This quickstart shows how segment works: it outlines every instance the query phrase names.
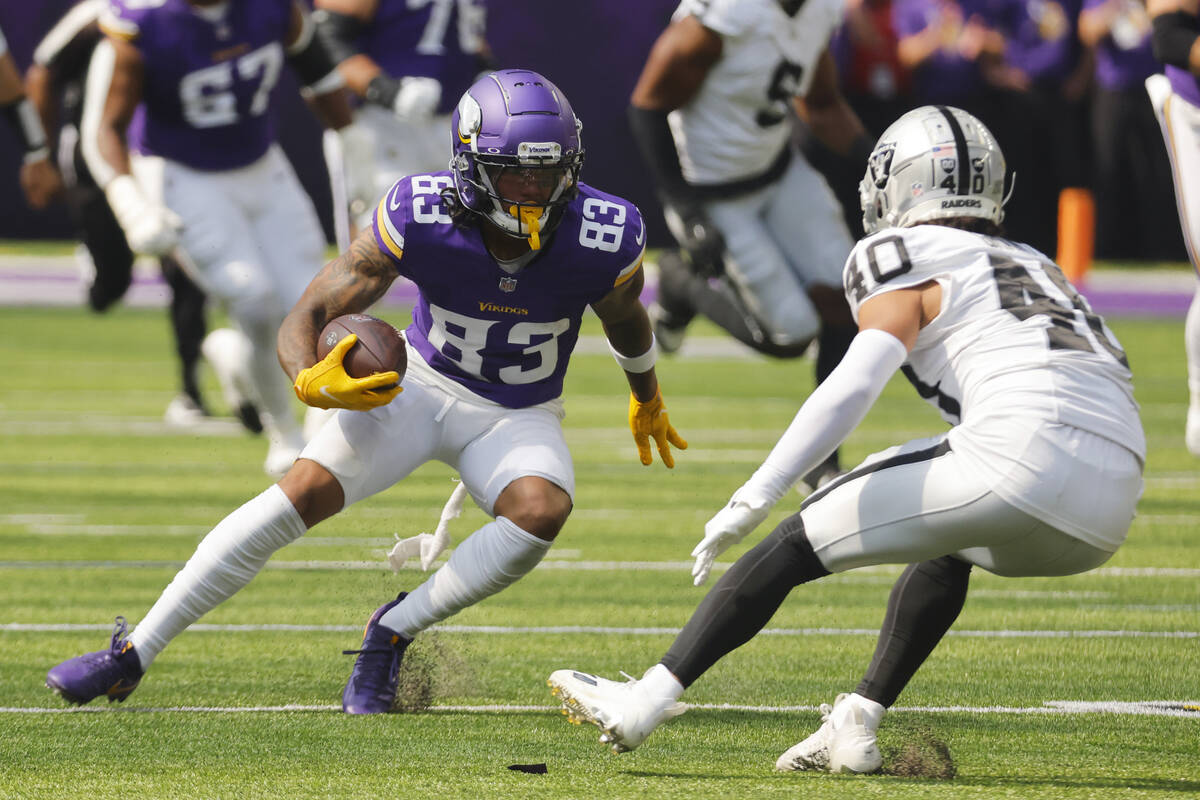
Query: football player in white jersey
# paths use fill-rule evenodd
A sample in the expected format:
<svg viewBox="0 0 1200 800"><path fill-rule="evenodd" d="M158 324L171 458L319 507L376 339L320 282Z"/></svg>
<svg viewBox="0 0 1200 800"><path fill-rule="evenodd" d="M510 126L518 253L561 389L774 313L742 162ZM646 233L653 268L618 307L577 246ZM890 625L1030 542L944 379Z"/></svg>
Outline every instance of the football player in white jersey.
<svg viewBox="0 0 1200 800"><path fill-rule="evenodd" d="M1087 571L1105 562L1123 542L1142 490L1145 444L1126 359L1117 340L1047 256L1027 246L1000 238L1005 161L991 134L977 119L959 109L927 105L903 115L877 142L860 188L866 237L853 249L844 271L844 287L860 330L838 368L807 400L763 464L706 525L704 537L693 551L695 584L706 581L715 558L754 529L800 477L843 440L860 422L898 368L953 426L948 433L884 450L806 499L798 511L734 563L708 594L662 660L639 680L620 683L564 669L550 675L550 685L575 720L588 720L603 730L601 740L619 752L637 747L660 723L684 710L677 698L711 666L760 630L796 585L857 567L885 563L909 564L893 589L875 656L856 692L838 696L817 732L779 756L777 769L873 772L882 766L875 733L882 717L961 611L973 565L1002 576L1055 576Z"/></svg>
<svg viewBox="0 0 1200 800"><path fill-rule="evenodd" d="M1152 18L1154 55L1165 64L1165 74L1152 76L1146 80L1146 86L1161 127L1172 167L1178 210L1190 261L1200 277L1200 25L1198 0L1148 0L1147 9ZM1185 322L1185 346L1187 357L1190 401L1184 441L1190 452L1200 457L1200 285L1198 285Z"/></svg>
<svg viewBox="0 0 1200 800"><path fill-rule="evenodd" d="M861 162L870 151L871 139L839 91L834 61L826 48L842 17L842 0L683 0L653 48L631 98L630 123L643 157L655 175L668 226L688 257L688 263L668 253L660 261L659 297L651 310L660 347L668 351L679 348L687 323L700 312L756 351L778 357L799 357L819 334L817 381L823 380L838 363L855 331L839 289L841 269L852 244L839 204L823 177L797 152L791 140L795 111L830 150ZM825 475L836 473L836 457L826 464ZM816 474L804 482L814 489L820 479Z"/></svg>

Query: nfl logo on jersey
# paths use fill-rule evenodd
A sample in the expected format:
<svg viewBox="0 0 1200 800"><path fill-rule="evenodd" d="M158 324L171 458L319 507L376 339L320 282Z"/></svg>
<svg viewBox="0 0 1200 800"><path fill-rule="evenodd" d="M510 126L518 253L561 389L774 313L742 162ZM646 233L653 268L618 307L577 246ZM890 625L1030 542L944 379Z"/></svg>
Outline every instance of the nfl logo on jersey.
<svg viewBox="0 0 1200 800"><path fill-rule="evenodd" d="M513 277L502 277L499 281L499 287L503 292L510 293L516 290L517 284L517 279Z"/></svg>

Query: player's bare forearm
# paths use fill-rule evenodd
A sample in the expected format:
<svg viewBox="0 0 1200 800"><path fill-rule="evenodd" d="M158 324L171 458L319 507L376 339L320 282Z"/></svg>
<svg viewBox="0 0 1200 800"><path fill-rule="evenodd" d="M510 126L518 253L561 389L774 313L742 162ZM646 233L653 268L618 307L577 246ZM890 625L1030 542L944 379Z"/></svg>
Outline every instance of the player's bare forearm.
<svg viewBox="0 0 1200 800"><path fill-rule="evenodd" d="M1168 13L1174 11L1182 11L1193 14L1200 12L1200 0L1146 0L1146 11L1153 17L1163 13Z"/></svg>
<svg viewBox="0 0 1200 800"><path fill-rule="evenodd" d="M0 58L0 103L10 103L20 98L23 93L23 87L19 71L11 55L6 52Z"/></svg>
<svg viewBox="0 0 1200 800"><path fill-rule="evenodd" d="M645 308L639 300L644 281L643 271L639 268L636 274L623 284L615 288L604 298L591 306L602 323L607 338L614 348L623 355L635 357L647 352L653 343L652 328ZM640 400L647 401L653 398L659 387L653 367L649 371L638 373L625 372L632 392Z"/></svg>
<svg viewBox="0 0 1200 800"><path fill-rule="evenodd" d="M865 128L840 91L835 62L827 49L819 59L812 83L806 95L796 100L796 112L809 126L820 141L839 155L850 155L851 144L860 137L866 135Z"/></svg>
<svg viewBox="0 0 1200 800"><path fill-rule="evenodd" d="M49 133L56 129L56 98L53 89L52 74L44 65L34 63L30 66L26 73L24 83L25 93L37 111L44 129Z"/></svg>
<svg viewBox="0 0 1200 800"><path fill-rule="evenodd" d="M316 338L327 322L343 314L364 312L383 296L397 275L393 262L379 250L370 230L360 234L351 244L350 249L327 264L312 280L300 299L281 324L277 341L278 358L285 371L293 381L299 372L316 362Z"/></svg>
<svg viewBox="0 0 1200 800"><path fill-rule="evenodd" d="M699 90L712 66L720 57L724 44L719 35L703 26L696 17L688 16L674 23L664 31L654 45L632 94L631 103L638 108L660 111L668 111L681 107L691 100Z"/></svg>
<svg viewBox="0 0 1200 800"><path fill-rule="evenodd" d="M324 127L333 130L338 130L350 124L353 120L353 113L344 89L340 88L326 93L313 95L306 100L310 109Z"/></svg>
<svg viewBox="0 0 1200 800"><path fill-rule="evenodd" d="M365 54L356 54L344 60L338 65L338 69L348 87L361 97L365 96L367 88L373 78L382 73L382 70L376 62Z"/></svg>
<svg viewBox="0 0 1200 800"><path fill-rule="evenodd" d="M101 46L111 46L115 53L107 94L103 99L96 132L96 149L100 157L118 174L128 174L131 169L125 135L136 109L141 102L143 93L144 63L138 50L128 42L110 37ZM85 104L85 128L88 112ZM90 97L84 103L93 102Z"/></svg>

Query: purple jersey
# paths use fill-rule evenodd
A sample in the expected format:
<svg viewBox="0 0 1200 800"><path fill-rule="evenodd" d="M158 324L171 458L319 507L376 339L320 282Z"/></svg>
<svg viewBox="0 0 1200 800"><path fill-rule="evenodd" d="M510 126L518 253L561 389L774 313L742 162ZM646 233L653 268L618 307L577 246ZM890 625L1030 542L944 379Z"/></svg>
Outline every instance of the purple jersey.
<svg viewBox="0 0 1200 800"><path fill-rule="evenodd" d="M371 24L363 34L361 44L363 52L374 60L389 75L394 77L419 76L436 78L443 88L438 113L449 113L481 70L477 56L483 45L485 10L482 0L430 0L424 3L415 3L410 0L380 0Z"/></svg>
<svg viewBox="0 0 1200 800"><path fill-rule="evenodd" d="M1110 32L1096 45L1096 81L1102 88L1112 91L1131 89L1142 91L1145 78L1160 71L1160 65L1154 57L1152 47L1150 18L1142 4L1136 0L1127 0L1121 4L1120 11L1110 24ZM1084 0L1083 10L1087 11L1108 5L1113 0Z"/></svg>
<svg viewBox="0 0 1200 800"><path fill-rule="evenodd" d="M936 50L925 62L915 68L913 74L914 95L919 103L964 103L977 96L983 84L977 63L961 56L955 46ZM898 40L918 34L938 24L944 6L953 5L959 7L964 23L974 18L990 27L994 27L997 14L993 7L998 0L961 0L955 3L944 0L893 0L892 21Z"/></svg>
<svg viewBox="0 0 1200 800"><path fill-rule="evenodd" d="M1200 107L1200 79L1188 71L1171 65L1166 65L1165 72L1175 93L1195 106Z"/></svg>
<svg viewBox="0 0 1200 800"><path fill-rule="evenodd" d="M415 283L420 293L406 337L433 369L484 398L510 408L528 407L560 396L569 357L577 343L583 311L638 272L644 251L645 228L638 208L624 200L580 183L578 196L566 206L560 225L542 241L542 252L515 275L505 272L486 250L478 227L454 225L439 192L454 186L449 172L403 177L387 192L377 209L372 227L378 246L396 262L398 272Z"/></svg>
<svg viewBox="0 0 1200 800"><path fill-rule="evenodd" d="M1023 70L1036 82L1060 83L1077 64L1081 54L1081 47L1076 32L1081 0L1008 0L1004 5L1002 29L1006 36L1007 46L1004 57L1007 63Z"/></svg>
<svg viewBox="0 0 1200 800"><path fill-rule="evenodd" d="M229 0L215 21L184 0L113 0L101 23L108 34L131 41L143 56L143 101L135 113L128 134L130 147L134 152L162 156L199 170L225 170L245 166L261 158L275 139L275 121L270 102L284 61L284 45L294 0Z"/></svg>

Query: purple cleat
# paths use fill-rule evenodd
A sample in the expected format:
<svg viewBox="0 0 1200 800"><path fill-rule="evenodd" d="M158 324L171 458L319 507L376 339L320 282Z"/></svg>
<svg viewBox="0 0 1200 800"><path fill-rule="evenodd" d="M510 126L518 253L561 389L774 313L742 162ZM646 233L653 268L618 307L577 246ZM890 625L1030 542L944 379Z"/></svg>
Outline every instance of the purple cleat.
<svg viewBox="0 0 1200 800"><path fill-rule="evenodd" d="M379 619L388 611L404 599L407 593L401 592L394 601L390 601L376 610L367 623L361 648L357 650L346 650L343 654L358 654L352 673L343 693L343 711L350 714L375 714L388 712L391 708L398 690L398 674L401 658L410 641L398 633L379 624Z"/></svg>
<svg viewBox="0 0 1200 800"><path fill-rule="evenodd" d="M128 628L125 617L117 616L109 649L85 654L60 663L49 671L46 678L46 686L70 703L82 705L101 695L106 695L110 701L123 702L136 687L145 673L132 643L124 639Z"/></svg>

